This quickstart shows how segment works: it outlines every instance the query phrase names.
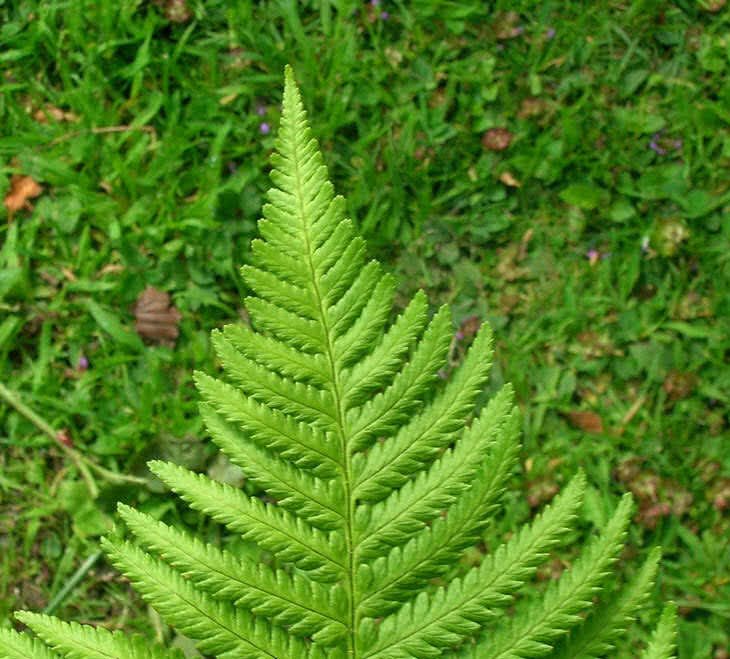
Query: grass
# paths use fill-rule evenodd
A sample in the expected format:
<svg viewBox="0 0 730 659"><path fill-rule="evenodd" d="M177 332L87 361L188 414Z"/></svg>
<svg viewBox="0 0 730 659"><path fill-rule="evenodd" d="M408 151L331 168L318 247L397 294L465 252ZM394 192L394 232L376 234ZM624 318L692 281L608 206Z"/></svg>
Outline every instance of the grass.
<svg viewBox="0 0 730 659"><path fill-rule="evenodd" d="M639 643L660 602L672 598L681 606L680 658L727 657L730 650L730 455L728 451L730 238L729 13L706 2L492 2L429 0L367 4L348 2L49 2L0 5L0 194L13 194L12 176L31 177L43 190L0 225L0 379L6 392L0 412L0 621L17 608L49 609L65 618L167 634L165 627L97 553L97 538L110 529L117 499L226 542L235 542L168 497L144 468L145 460L160 456L235 482L241 475L215 458L198 417L191 371L215 369L208 331L238 317L245 290L239 274L268 183L265 171L278 120L283 66L292 63L336 187L369 241L371 253L400 276L399 302L424 287L433 303L450 302L459 323L451 357L458 362L472 334L473 315L494 325L499 354L490 387L512 380L524 411L524 454L504 521L505 528L529 518L582 465L590 479L582 534L603 521L623 491L633 490L638 504L626 571L656 543L666 554L653 605L631 637ZM144 343L134 331L133 303L147 285L168 292L181 315L177 341ZM572 557L555 556L554 574Z"/></svg>

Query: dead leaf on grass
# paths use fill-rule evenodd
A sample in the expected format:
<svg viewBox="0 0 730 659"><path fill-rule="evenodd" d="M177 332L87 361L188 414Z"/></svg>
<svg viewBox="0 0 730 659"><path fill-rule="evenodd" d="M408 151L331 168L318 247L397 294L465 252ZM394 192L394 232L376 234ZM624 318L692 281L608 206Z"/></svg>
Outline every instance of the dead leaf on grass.
<svg viewBox="0 0 730 659"><path fill-rule="evenodd" d="M15 213L22 208L32 210L32 206L28 200L39 196L42 192L42 188L35 180L28 176L14 175L11 179L10 190L4 198L4 202L8 211L9 219L11 221Z"/></svg>
<svg viewBox="0 0 730 659"><path fill-rule="evenodd" d="M493 22L493 28L495 37L500 40L514 38L522 34L523 30L519 25L520 17L518 13L514 11L498 12Z"/></svg>
<svg viewBox="0 0 730 659"><path fill-rule="evenodd" d="M499 180L506 185L512 187L521 187L521 183L508 171L506 171L499 175Z"/></svg>
<svg viewBox="0 0 730 659"><path fill-rule="evenodd" d="M485 149L501 151L509 147L512 140L513 136L506 128L496 127L485 131L482 137L482 144Z"/></svg>
<svg viewBox="0 0 730 659"><path fill-rule="evenodd" d="M567 417L572 425L586 432L597 434L603 434L604 431L602 419L599 415L593 412L581 410L575 410L567 412Z"/></svg>
<svg viewBox="0 0 730 659"><path fill-rule="evenodd" d="M46 105L46 106L38 110L33 114L33 118L40 123L47 124L50 118L58 122L75 122L79 121L79 117L73 113L65 111L53 105Z"/></svg>
<svg viewBox="0 0 730 659"><path fill-rule="evenodd" d="M148 339L168 345L172 344L179 334L178 324L181 318L180 312L174 307L170 307L169 295L165 292L147 286L139 296L132 309L136 319L135 328L139 335L144 339Z"/></svg>

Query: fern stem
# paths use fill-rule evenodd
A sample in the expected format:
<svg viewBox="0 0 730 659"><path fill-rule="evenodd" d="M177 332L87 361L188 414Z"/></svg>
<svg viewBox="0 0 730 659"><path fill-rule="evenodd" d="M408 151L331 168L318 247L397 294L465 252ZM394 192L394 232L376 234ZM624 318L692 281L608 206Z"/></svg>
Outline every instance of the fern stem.
<svg viewBox="0 0 730 659"><path fill-rule="evenodd" d="M334 399L337 411L335 423L339 431L339 437L341 446L344 499L346 503L344 526L347 557L347 564L344 578L349 608L347 619L347 626L349 630L347 637L347 656L355 657L355 636L356 632L354 594L354 539L353 524L354 512L353 479L347 448L347 439L345 435L344 395L334 354L334 346L318 275L312 259L313 251L311 232L311 215L306 207L306 200L303 193L304 183L301 174L298 149L294 148L292 152L296 183L296 199L299 215L303 222L303 233L306 244L307 264L312 283L321 325L323 329ZM284 112L291 111L296 113L301 102L296 87L292 84L293 98L284 99ZM291 77L293 83L293 73L288 68L286 74Z"/></svg>

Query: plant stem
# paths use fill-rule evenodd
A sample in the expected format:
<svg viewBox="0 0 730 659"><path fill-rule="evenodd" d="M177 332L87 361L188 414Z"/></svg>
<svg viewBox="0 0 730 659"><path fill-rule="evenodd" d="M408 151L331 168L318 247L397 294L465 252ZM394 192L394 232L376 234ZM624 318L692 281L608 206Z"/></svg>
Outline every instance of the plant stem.
<svg viewBox="0 0 730 659"><path fill-rule="evenodd" d="M88 459L62 441L55 430L51 427L49 423L29 407L23 403L18 394L10 390L0 383L0 398L22 415L53 440L67 455L76 465L85 481L89 490L90 495L94 499L98 496L99 490L90 470L94 471L106 479L113 482L131 482L139 484L146 484L145 479L119 474L108 470Z"/></svg>

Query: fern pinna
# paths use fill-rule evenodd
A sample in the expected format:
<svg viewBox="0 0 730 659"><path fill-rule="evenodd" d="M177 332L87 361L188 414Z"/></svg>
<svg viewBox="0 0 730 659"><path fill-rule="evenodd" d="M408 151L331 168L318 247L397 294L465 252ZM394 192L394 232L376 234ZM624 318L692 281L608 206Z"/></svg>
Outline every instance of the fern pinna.
<svg viewBox="0 0 730 659"><path fill-rule="evenodd" d="M344 214L344 199L335 195L308 125L292 72L287 67L281 124L271 176L274 183L258 227L263 238L252 241L252 264L243 268L244 279L256 296L245 300L254 328L230 326L212 336L228 381L196 373L203 417L215 444L267 494L270 503L170 463L150 462L150 469L191 506L275 555L275 568L201 541L122 504L118 510L137 542L102 541L111 561L169 624L196 641L201 653L224 658L311 658L390 659L438 656L488 658L609 656L646 596L658 566L657 549L618 596L602 602L598 596L622 547L633 504L627 494L611 520L567 571L538 596L517 594L568 532L580 506L586 478L579 473L543 512L462 577L452 576L463 550L481 542L517 458L520 422L511 388L504 387L470 424L465 423L488 376L492 354L492 331L483 324L460 368L444 383L437 377L446 362L453 331L449 309L444 306L429 318L426 296L420 291L396 320L388 326L395 283L376 261L365 262L365 244ZM0 658L108 658L161 659L179 654L141 639L22 611L16 616L39 636L0 629ZM642 657L673 657L674 608L668 605Z"/></svg>

